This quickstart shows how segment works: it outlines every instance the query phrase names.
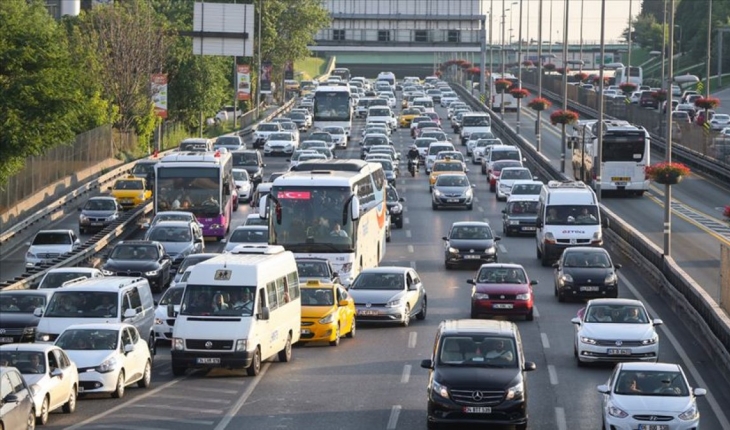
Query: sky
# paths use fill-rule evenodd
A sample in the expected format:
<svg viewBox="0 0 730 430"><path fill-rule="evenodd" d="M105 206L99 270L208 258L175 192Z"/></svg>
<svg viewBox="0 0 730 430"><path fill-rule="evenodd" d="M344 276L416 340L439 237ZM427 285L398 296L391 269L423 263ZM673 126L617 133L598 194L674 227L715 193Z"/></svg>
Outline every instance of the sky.
<svg viewBox="0 0 730 430"><path fill-rule="evenodd" d="M569 43L579 43L581 38L581 4L583 4L583 21L582 30L584 43L600 43L601 25L601 0L569 0L569 21L568 33ZM641 9L642 0L605 0L606 4L605 21L605 43L617 42L621 37L621 33L628 25L630 6L632 16L636 17ZM563 40L564 16L565 0L543 0L543 41L547 42L551 34L553 42ZM539 0L522 0L523 18L523 39L538 39L538 14ZM509 29L512 28L513 42L517 42L519 26L519 0L504 0L506 12L506 23L505 40L509 41ZM484 10L488 12L492 3L494 14L492 21L493 32L492 37L493 43L501 45L503 0L482 0ZM552 21L549 19L552 7ZM488 15L487 20L488 29L490 19ZM549 30L552 22L552 32Z"/></svg>

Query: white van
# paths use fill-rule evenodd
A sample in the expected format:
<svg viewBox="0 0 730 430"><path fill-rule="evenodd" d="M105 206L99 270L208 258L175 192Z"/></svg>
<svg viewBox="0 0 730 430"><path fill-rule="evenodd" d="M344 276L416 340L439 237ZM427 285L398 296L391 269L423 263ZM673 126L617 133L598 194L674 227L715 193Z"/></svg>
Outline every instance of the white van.
<svg viewBox="0 0 730 430"><path fill-rule="evenodd" d="M427 113L431 113L435 112L435 105L433 99L430 97L416 97L409 103L409 107L413 106L418 107L423 107Z"/></svg>
<svg viewBox="0 0 730 430"><path fill-rule="evenodd" d="M154 356L155 335L153 330L155 306L149 283L145 278L125 277L107 277L78 280L55 290L44 311L39 308L34 311L34 315L40 318L36 331L36 342L54 342L58 335L68 327L75 324L126 323L136 327L141 336L145 336L152 353Z"/></svg>
<svg viewBox="0 0 730 430"><path fill-rule="evenodd" d="M450 143L437 141L430 144L426 152L425 163L426 173L430 173L431 170L436 160L438 153L444 151L455 151L455 147Z"/></svg>
<svg viewBox="0 0 730 430"><path fill-rule="evenodd" d="M396 90L396 78L394 73L392 72L380 72L377 77L376 81L387 81L391 88L391 91L395 92Z"/></svg>
<svg viewBox="0 0 730 430"><path fill-rule="evenodd" d="M460 130L461 142L464 146L473 132L491 132L491 118L487 113L479 112L474 112L472 113L466 113L462 115Z"/></svg>
<svg viewBox="0 0 730 430"><path fill-rule="evenodd" d="M397 119L394 114L390 107L386 106L370 106L368 109L366 124L375 123L384 123L388 125L392 131L398 130Z"/></svg>
<svg viewBox="0 0 730 430"><path fill-rule="evenodd" d="M548 266L560 257L565 248L575 246L603 246L602 227L608 227L608 219L601 220L599 202L593 190L583 182L577 181L562 182L558 181L551 181L543 187L538 200L538 216L536 224L536 250L537 258L541 260L543 266Z"/></svg>
<svg viewBox="0 0 730 430"><path fill-rule="evenodd" d="M278 354L279 362L289 362L291 358L291 346L300 340L301 306L297 266L294 255L280 246L240 246L233 252L199 263L193 267L187 281L181 304L177 316L173 305L168 306L168 316L176 317L171 348L172 371L175 376L182 376L188 368L212 368L219 367L245 369L250 376L259 375L262 361Z"/></svg>

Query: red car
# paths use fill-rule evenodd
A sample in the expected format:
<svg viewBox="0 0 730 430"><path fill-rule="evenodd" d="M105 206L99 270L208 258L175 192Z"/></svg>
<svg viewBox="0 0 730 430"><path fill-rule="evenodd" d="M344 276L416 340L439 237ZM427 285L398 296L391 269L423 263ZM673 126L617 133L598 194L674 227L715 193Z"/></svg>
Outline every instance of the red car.
<svg viewBox="0 0 730 430"><path fill-rule="evenodd" d="M510 167L522 167L522 162L515 160L499 160L493 162L490 166L486 166L485 169L487 173L489 186L491 192L496 192L496 182L500 175L503 168Z"/></svg>
<svg viewBox="0 0 730 430"><path fill-rule="evenodd" d="M530 280L522 265L513 264L489 263L482 265L476 273L475 277L467 280L467 283L473 285L471 297L471 318L475 319L482 315L493 316L500 315L513 316L511 315L524 316L529 321L533 321L533 312L534 296L532 286L537 284L538 280Z"/></svg>

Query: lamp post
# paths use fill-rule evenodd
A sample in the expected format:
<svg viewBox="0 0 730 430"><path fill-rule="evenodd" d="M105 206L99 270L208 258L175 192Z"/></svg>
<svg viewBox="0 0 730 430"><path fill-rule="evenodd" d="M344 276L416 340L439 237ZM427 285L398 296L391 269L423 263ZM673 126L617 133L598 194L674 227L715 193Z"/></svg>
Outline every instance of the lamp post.
<svg viewBox="0 0 730 430"><path fill-rule="evenodd" d="M493 108L493 102L494 94L492 93L493 81L493 33L493 0L490 0L490 6L489 15L490 19L489 30L489 56L490 60L489 69L489 82L491 82L489 86L488 103L487 103L490 110L494 109Z"/></svg>
<svg viewBox="0 0 730 430"><path fill-rule="evenodd" d="M569 0L564 0L565 6L563 38L563 65L562 88L563 105L562 106L563 111L566 111L568 107L567 82L568 69L567 65L568 47L568 33L569 11ZM564 173L566 165L567 137L566 134L566 127L563 125L561 135L561 172Z"/></svg>
<svg viewBox="0 0 730 430"><path fill-rule="evenodd" d="M594 164L595 174L595 182L594 186L598 200L600 203L602 193L601 189L602 159L603 135L604 105L604 72L605 68L601 63L599 70L599 96L598 119L599 125L598 130L596 154L597 154L597 160ZM601 5L601 20L600 43L600 50L601 62L605 64L605 8L606 0L602 0Z"/></svg>
<svg viewBox="0 0 730 430"><path fill-rule="evenodd" d="M580 19L581 23L580 28L580 52L579 57L581 61L580 66L580 72L582 72L583 62L583 18L584 4L584 0L581 0L581 15Z"/></svg>
<svg viewBox="0 0 730 430"><path fill-rule="evenodd" d="M510 30L509 28L510 34L509 43L510 47L512 45L513 31L513 7L510 7L510 17ZM511 3L511 6L515 6L519 4L516 0Z"/></svg>
<svg viewBox="0 0 730 430"><path fill-rule="evenodd" d="M667 36L666 32L667 22L667 0L664 0L664 4L663 23L662 27L663 33L662 41L661 72L661 79L662 77L661 88L667 90L665 70L666 54L666 40Z"/></svg>
<svg viewBox="0 0 730 430"><path fill-rule="evenodd" d="M523 69L522 60L522 2L524 1L520 0L519 5L519 13L518 36L518 52L517 56L518 72L518 85L519 89L522 89L522 67ZM521 98L517 98L517 109L516 132L519 136L520 133L521 105Z"/></svg>
<svg viewBox="0 0 730 430"><path fill-rule="evenodd" d="M631 68L631 60L632 38L632 0L629 0L629 20L628 35L627 39L628 43L628 57L626 73L626 83L630 82ZM615 84L619 85L622 83L618 82Z"/></svg>
<svg viewBox="0 0 730 430"><path fill-rule="evenodd" d="M538 88L538 97L542 97L542 38L543 4L543 0L539 0L538 7L538 51L537 66ZM536 144L536 149L538 153L541 152L541 111L537 111L535 126Z"/></svg>
<svg viewBox="0 0 730 430"><path fill-rule="evenodd" d="M664 223L663 227L664 243L664 256L667 257L671 255L671 185L666 183L664 197ZM667 124L665 162L672 163L672 95L671 86L668 85L669 90L666 91L666 101L668 108L666 111L666 120ZM669 57L668 72L669 80L673 79L674 31L675 26L674 23L675 0L669 0L669 39L671 43L669 45Z"/></svg>
<svg viewBox="0 0 730 430"><path fill-rule="evenodd" d="M552 54L552 33L553 7L553 0L550 0L550 10L549 21L550 19L549 26L549 53Z"/></svg>
<svg viewBox="0 0 730 430"><path fill-rule="evenodd" d="M506 17L506 12L510 10L509 8L505 9L504 7L505 5L503 1L502 27L502 36L501 59L501 77L503 80L506 73L506 61L505 38L506 27L505 23ZM504 93L502 90L501 94L500 111L500 116L503 121L504 118L505 111L504 100Z"/></svg>
<svg viewBox="0 0 730 430"><path fill-rule="evenodd" d="M682 29L681 25L676 24L672 27L680 29L679 30L678 45L678 54L681 55L682 55Z"/></svg>
<svg viewBox="0 0 730 430"><path fill-rule="evenodd" d="M706 98L710 98L710 73L711 75L710 61L712 29L712 0L710 0L708 7L708 22L707 41L706 64L706 82L707 82L705 90L706 92Z"/></svg>

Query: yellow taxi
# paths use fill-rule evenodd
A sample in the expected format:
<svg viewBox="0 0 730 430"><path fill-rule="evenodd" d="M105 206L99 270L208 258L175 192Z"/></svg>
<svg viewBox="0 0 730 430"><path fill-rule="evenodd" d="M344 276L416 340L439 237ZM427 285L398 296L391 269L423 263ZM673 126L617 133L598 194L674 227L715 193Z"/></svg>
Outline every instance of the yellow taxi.
<svg viewBox="0 0 730 430"><path fill-rule="evenodd" d="M300 93L301 93L301 96L305 96L309 94L313 93L316 88L314 85L310 84L306 85L302 85Z"/></svg>
<svg viewBox="0 0 730 430"><path fill-rule="evenodd" d="M407 108L402 111L399 118L399 124L400 128L406 128L410 127L412 121L416 116L420 116L421 114L420 110L411 108Z"/></svg>
<svg viewBox="0 0 730 430"><path fill-rule="evenodd" d="M432 190L437 178L441 174L466 173L467 171L465 164L461 161L455 159L447 158L442 160L437 160L433 165L429 178L429 190Z"/></svg>
<svg viewBox="0 0 730 430"><path fill-rule="evenodd" d="M300 89L300 84L298 81L294 80L285 80L284 83L286 92L287 91L291 91L298 92Z"/></svg>
<svg viewBox="0 0 730 430"><path fill-rule="evenodd" d="M145 179L132 176L128 176L128 177L116 180L112 187L109 188L112 196L125 208L130 208L138 205L150 199L152 195L152 191L147 189Z"/></svg>
<svg viewBox="0 0 730 430"><path fill-rule="evenodd" d="M301 331L300 342L328 342L332 346L338 346L342 335L351 338L355 337L356 329L355 315L356 311L354 300L341 285L334 283L327 283L316 280L309 280L301 286Z"/></svg>

